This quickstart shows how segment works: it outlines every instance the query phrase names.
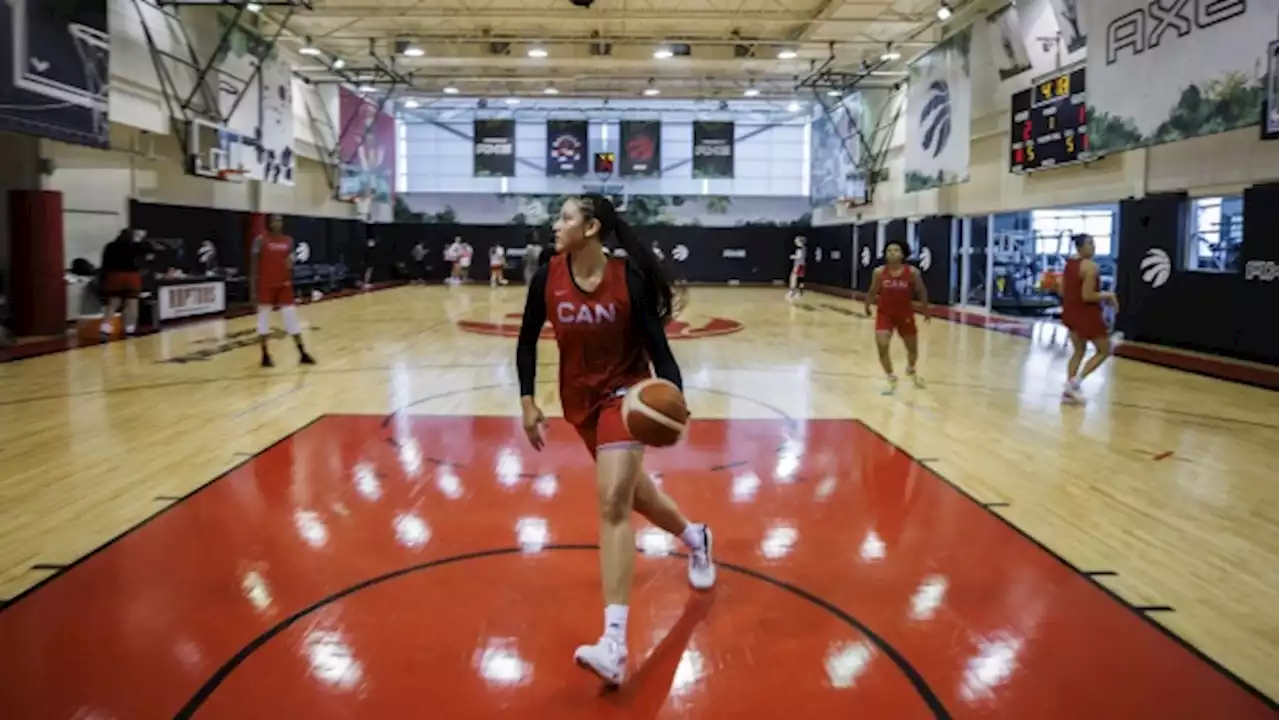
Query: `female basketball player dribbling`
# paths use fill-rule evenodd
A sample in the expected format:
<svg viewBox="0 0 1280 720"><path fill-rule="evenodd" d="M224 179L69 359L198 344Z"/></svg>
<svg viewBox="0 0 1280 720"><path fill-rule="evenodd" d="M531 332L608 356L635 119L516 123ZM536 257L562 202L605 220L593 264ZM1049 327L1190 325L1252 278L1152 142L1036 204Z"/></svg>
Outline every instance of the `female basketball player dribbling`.
<svg viewBox="0 0 1280 720"><path fill-rule="evenodd" d="M892 394L896 390L898 379L894 372L889 350L890 341L894 330L902 338L908 354L906 373L917 387L923 387L923 382L915 370L918 357L918 334L914 316L917 309L929 320L927 312L928 298L922 277L913 267L905 262L906 254L904 246L895 240L885 245L885 264L874 270L871 285L866 298L866 314L871 317L872 305L876 307L875 335L879 359L887 377L888 387L884 394Z"/></svg>
<svg viewBox="0 0 1280 720"><path fill-rule="evenodd" d="M1077 255L1067 260L1062 277L1062 322L1070 333L1073 352L1068 364L1068 376L1061 399L1068 404L1078 404L1084 401L1081 391L1081 382L1101 365L1111 354L1109 331L1102 313L1102 304L1119 307L1114 293L1100 291L1098 264L1093 259L1095 251L1092 237L1084 234L1073 235ZM1087 347L1091 342L1097 351L1080 370Z"/></svg>
<svg viewBox="0 0 1280 720"><path fill-rule="evenodd" d="M620 409L628 387L650 376L650 361L656 376L681 386L681 375L663 331L673 311L673 290L654 254L642 246L609 200L597 194L566 200L554 227L556 255L536 271L530 283L517 350L524 428L534 449L542 449L545 418L535 399L536 342L549 315L560 351L560 396L565 419L575 427L595 459L600 535L599 541L605 611L604 635L594 644L578 647L574 660L612 685L620 684L626 675L626 627L635 548L630 516L633 509L658 527L680 538L689 550L688 578L693 588L708 589L715 583L711 532L702 524L691 524L642 469L644 447L629 435ZM604 241L611 237L627 252L627 258L610 258L604 251Z"/></svg>

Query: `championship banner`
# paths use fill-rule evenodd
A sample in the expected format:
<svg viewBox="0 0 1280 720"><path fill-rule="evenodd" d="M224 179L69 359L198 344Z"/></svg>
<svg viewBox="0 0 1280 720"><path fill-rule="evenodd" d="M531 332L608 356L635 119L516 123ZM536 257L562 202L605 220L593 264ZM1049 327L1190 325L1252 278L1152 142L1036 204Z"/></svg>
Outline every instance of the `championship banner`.
<svg viewBox="0 0 1280 720"><path fill-rule="evenodd" d="M967 181L969 177L971 122L970 30L966 29L939 44L909 68L905 109L907 125L904 154L904 192L914 192Z"/></svg>
<svg viewBox="0 0 1280 720"><path fill-rule="evenodd" d="M70 143L106 148L109 144L108 95L110 45L107 30L107 0L85 0L81 2L53 2L49 0L8 0L0 3L0 36L7 43L0 55L0 131L30 134Z"/></svg>
<svg viewBox="0 0 1280 720"><path fill-rule="evenodd" d="M1273 0L1221 0L1213 2L1156 3L1145 0L1111 0L1090 5L1087 19L1091 41L1087 59L1089 141L1093 154L1103 154L1223 132L1258 124L1266 92L1264 81L1268 45L1277 38L1277 3Z"/></svg>
<svg viewBox="0 0 1280 720"><path fill-rule="evenodd" d="M1262 131L1262 139L1276 139L1280 134L1280 88L1280 74L1278 74L1278 44L1275 40L1269 44L1267 53L1268 61L1265 79L1265 99L1263 108Z"/></svg>
<svg viewBox="0 0 1280 720"><path fill-rule="evenodd" d="M626 177L661 177L661 123L657 121L625 121L620 121L620 143L622 155L619 175Z"/></svg>
<svg viewBox="0 0 1280 720"><path fill-rule="evenodd" d="M587 175L588 165L588 121L561 121L549 120L546 124L547 144L546 175L550 177L559 176L568 176L581 177Z"/></svg>
<svg viewBox="0 0 1280 720"><path fill-rule="evenodd" d="M1085 31L1086 21L1082 11L1089 0L1050 0L1050 4L1054 13L1062 40L1068 53L1072 53L1086 46L1088 37Z"/></svg>
<svg viewBox="0 0 1280 720"><path fill-rule="evenodd" d="M473 124L474 177L513 177L515 173L515 121L510 119L476 120Z"/></svg>
<svg viewBox="0 0 1280 720"><path fill-rule="evenodd" d="M1007 80L1031 69L1032 65L1030 61L1020 17L1016 6L1009 4L987 16L987 33L992 55L1001 81Z"/></svg>
<svg viewBox="0 0 1280 720"><path fill-rule="evenodd" d="M734 122L693 122L692 178L734 178Z"/></svg>

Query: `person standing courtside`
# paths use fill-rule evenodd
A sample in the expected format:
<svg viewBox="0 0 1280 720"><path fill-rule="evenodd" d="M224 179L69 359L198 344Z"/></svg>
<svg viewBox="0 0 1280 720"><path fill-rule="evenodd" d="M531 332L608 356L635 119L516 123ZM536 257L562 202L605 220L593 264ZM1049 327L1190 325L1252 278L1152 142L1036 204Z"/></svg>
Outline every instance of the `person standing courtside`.
<svg viewBox="0 0 1280 720"><path fill-rule="evenodd" d="M1095 249L1091 235L1077 234L1072 238L1077 254L1068 260L1062 275L1062 323L1069 331L1073 351L1067 367L1068 375L1062 394L1063 403L1078 404L1085 402L1080 388L1082 381L1096 370L1111 354L1109 331L1102 312L1102 306L1108 304L1118 308L1117 296L1113 293L1100 291L1100 275L1098 265L1094 259ZM1080 370L1089 343L1094 345L1096 352Z"/></svg>
<svg viewBox="0 0 1280 720"><path fill-rule="evenodd" d="M273 308L279 308L287 333L292 336L299 353L299 362L304 365L314 365L316 360L305 350L295 304L292 277L294 253L294 240L283 232L283 218L279 215L272 215L268 217L266 234L255 237L251 253L250 286L255 292L254 301L257 305L257 330L260 341L262 367L273 367L274 363L269 353L268 340L270 332L269 315Z"/></svg>
<svg viewBox="0 0 1280 720"><path fill-rule="evenodd" d="M136 325L138 320L139 296L142 289L142 279L140 267L146 248L142 241L146 231L125 229L103 248L101 267L101 294L104 306L100 334L103 341L109 340L112 333L111 319L123 307L124 330L127 336L133 336L136 332Z"/></svg>

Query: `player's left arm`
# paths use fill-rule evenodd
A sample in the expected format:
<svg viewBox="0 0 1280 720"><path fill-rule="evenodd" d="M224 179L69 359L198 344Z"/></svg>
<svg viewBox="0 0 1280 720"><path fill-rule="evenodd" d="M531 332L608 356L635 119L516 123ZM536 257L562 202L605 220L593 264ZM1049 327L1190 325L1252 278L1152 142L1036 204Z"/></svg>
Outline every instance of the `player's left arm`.
<svg viewBox="0 0 1280 720"><path fill-rule="evenodd" d="M921 273L917 271L912 273L914 287L914 291L917 301L914 303L917 311L924 315L926 322L930 317L928 292Z"/></svg>
<svg viewBox="0 0 1280 720"><path fill-rule="evenodd" d="M653 299L648 297L645 288L644 277L637 268L628 267L627 282L633 321L636 331L640 333L645 348L653 367L655 376L668 381L683 389L681 372L672 352L665 333L665 327Z"/></svg>

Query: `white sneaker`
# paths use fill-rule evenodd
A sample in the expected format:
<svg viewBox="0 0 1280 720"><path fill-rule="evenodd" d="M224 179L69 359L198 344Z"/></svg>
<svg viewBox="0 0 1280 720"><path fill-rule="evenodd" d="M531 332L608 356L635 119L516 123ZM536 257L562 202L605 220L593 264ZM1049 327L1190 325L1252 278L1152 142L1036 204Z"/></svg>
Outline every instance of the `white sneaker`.
<svg viewBox="0 0 1280 720"><path fill-rule="evenodd" d="M1081 405L1085 403L1085 398L1078 388L1072 386L1068 386L1063 390L1062 397L1062 402L1067 404L1076 405Z"/></svg>
<svg viewBox="0 0 1280 720"><path fill-rule="evenodd" d="M703 540L702 549L689 551L688 560L688 575L690 584L694 589L704 590L712 588L716 580L716 567L712 553L713 536L711 530L705 525L700 525Z"/></svg>
<svg viewBox="0 0 1280 720"><path fill-rule="evenodd" d="M602 636L596 644L579 646L574 653L574 660L581 667L594 673L608 685L614 687L621 685L625 678L627 661L627 650L625 645L607 636Z"/></svg>

